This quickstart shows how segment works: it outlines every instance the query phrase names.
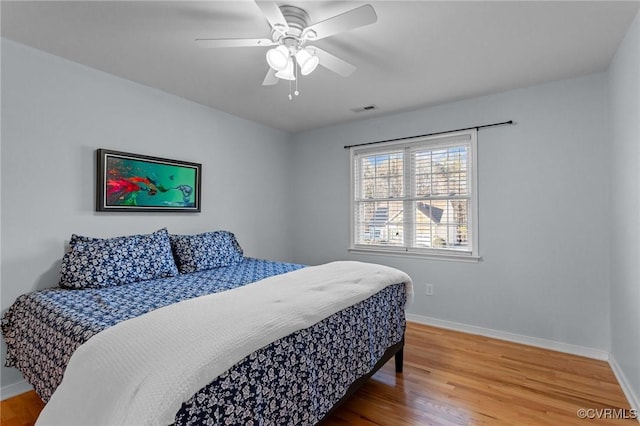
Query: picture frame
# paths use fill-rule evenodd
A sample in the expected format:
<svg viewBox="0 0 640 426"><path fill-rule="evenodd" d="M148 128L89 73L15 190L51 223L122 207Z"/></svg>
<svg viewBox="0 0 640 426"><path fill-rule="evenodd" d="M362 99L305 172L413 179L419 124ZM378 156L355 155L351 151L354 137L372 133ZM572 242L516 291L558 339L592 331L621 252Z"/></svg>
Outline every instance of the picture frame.
<svg viewBox="0 0 640 426"><path fill-rule="evenodd" d="M202 164L104 149L97 149L96 211L135 212L190 212L197 213L201 211L201 186Z"/></svg>

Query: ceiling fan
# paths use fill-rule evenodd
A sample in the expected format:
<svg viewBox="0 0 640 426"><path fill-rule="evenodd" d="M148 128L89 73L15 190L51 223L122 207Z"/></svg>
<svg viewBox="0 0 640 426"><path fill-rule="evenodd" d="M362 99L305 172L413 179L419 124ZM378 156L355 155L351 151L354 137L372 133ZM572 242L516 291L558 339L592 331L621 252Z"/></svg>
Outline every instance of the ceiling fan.
<svg viewBox="0 0 640 426"><path fill-rule="evenodd" d="M336 34L377 22L377 16L372 6L367 4L311 25L309 23L309 15L304 9L289 5L278 6L275 0L256 0L256 3L263 13L271 28L271 38L227 39L195 39L198 46L205 48L258 47L273 47L266 52L266 60L270 67L263 81L264 86L274 85L281 79L292 81L296 80L297 70L303 75L308 75L320 65L342 76L347 77L355 71L355 66L322 49L307 44Z"/></svg>

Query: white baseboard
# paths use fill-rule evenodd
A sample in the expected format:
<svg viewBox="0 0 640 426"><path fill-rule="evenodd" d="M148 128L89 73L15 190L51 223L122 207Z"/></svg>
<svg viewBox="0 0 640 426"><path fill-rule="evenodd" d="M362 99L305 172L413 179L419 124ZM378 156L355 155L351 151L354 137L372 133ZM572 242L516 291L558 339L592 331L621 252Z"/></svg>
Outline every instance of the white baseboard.
<svg viewBox="0 0 640 426"><path fill-rule="evenodd" d="M1 387L0 390L0 400L4 400L23 393L33 390L32 386L24 380L22 381Z"/></svg>
<svg viewBox="0 0 640 426"><path fill-rule="evenodd" d="M436 327L499 339L561 352L606 361L609 359L609 353L606 351L544 339L491 329L444 320L418 315L406 313L407 320Z"/></svg>
<svg viewBox="0 0 640 426"><path fill-rule="evenodd" d="M640 398L634 391L624 373L617 362L613 354L610 354L609 359L609 363L624 393L632 409L634 409L640 412ZM640 415L637 420L640 422Z"/></svg>

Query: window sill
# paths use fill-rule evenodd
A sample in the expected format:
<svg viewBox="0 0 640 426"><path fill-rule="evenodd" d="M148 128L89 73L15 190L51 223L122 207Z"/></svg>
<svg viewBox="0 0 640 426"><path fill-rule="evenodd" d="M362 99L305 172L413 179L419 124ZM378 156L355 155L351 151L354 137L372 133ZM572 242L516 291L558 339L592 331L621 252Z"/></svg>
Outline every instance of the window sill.
<svg viewBox="0 0 640 426"><path fill-rule="evenodd" d="M397 257L404 257L426 259L432 260L449 261L471 263L477 263L483 259L479 256L475 256L467 254L457 253L444 253L440 254L432 253L425 253L408 251L379 249L371 248L352 247L348 249L348 251L355 254L368 255L377 255Z"/></svg>

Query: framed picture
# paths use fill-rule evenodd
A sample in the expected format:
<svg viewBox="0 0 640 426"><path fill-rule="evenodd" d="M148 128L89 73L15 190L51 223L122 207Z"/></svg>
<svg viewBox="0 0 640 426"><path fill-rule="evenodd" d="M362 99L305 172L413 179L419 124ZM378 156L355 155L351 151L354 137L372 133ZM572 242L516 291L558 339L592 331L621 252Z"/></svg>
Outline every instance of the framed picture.
<svg viewBox="0 0 640 426"><path fill-rule="evenodd" d="M157 212L201 212L201 164L102 149L97 149L97 176L96 211L134 211Z"/></svg>

